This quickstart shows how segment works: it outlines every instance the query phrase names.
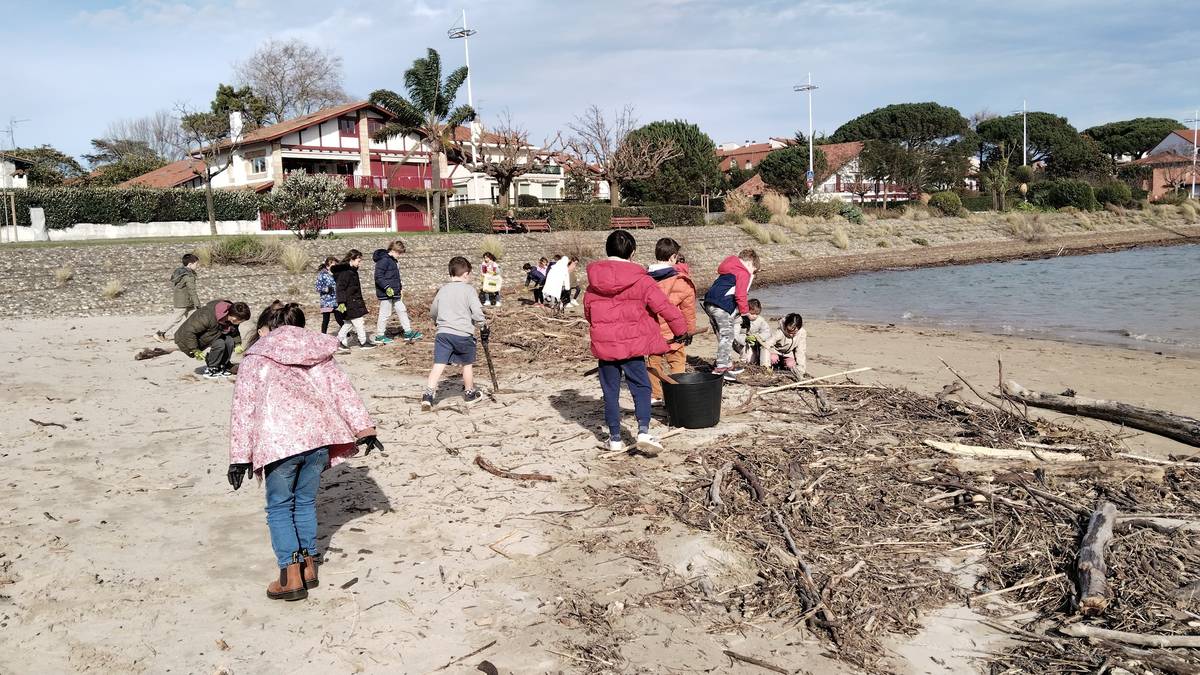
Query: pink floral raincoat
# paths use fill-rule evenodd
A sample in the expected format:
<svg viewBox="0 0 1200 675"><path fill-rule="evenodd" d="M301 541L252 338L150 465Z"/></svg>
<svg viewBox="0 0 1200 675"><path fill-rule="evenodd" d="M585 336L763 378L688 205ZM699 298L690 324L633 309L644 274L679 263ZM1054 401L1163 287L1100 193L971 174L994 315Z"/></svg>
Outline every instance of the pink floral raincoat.
<svg viewBox="0 0 1200 675"><path fill-rule="evenodd" d="M357 453L355 439L375 433L367 408L344 372L332 358L338 347L337 338L292 326L283 326L273 330L248 349L238 370L230 423L230 463L251 463L256 473L270 463L320 447L330 447L330 467Z"/></svg>

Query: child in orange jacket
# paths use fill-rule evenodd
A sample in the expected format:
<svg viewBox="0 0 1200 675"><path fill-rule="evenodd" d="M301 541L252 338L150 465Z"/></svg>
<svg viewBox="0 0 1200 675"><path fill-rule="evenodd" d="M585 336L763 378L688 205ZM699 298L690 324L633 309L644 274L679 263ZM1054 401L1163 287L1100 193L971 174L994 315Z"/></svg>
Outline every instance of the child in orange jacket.
<svg viewBox="0 0 1200 675"><path fill-rule="evenodd" d="M648 266L648 271L673 306L679 309L687 323L688 335L696 332L696 289L686 264L681 261L680 244L672 238L662 238L656 243L655 252L656 262ZM686 372L686 344L682 342L671 342L669 351L661 359L653 358L659 363L666 361L665 373L674 374ZM661 405L663 396L662 381L657 374L658 368L649 369L652 393L652 405ZM669 340L675 335L667 323L660 318L660 333Z"/></svg>

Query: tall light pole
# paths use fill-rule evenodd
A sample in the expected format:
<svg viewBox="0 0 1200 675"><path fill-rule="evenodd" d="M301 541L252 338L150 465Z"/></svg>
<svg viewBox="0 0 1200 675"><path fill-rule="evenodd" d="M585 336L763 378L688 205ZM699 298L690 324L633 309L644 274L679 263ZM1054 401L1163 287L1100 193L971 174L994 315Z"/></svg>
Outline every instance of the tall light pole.
<svg viewBox="0 0 1200 675"><path fill-rule="evenodd" d="M1027 109L1026 100L1023 98L1022 109L1023 135L1023 166L1028 166L1028 155L1027 148L1028 144L1027 139Z"/></svg>
<svg viewBox="0 0 1200 675"><path fill-rule="evenodd" d="M806 177L810 196L815 184L814 161L814 150L812 100L812 91L819 87L812 83L811 73L808 73L806 84L796 85L792 88L794 92L803 92L807 94L808 104L808 136L809 156L808 171Z"/></svg>
<svg viewBox="0 0 1200 675"><path fill-rule="evenodd" d="M1200 147L1198 147L1198 141L1200 141L1200 110L1197 110L1194 118L1186 121L1193 124L1193 143L1192 176L1191 192L1190 197L1195 199L1199 196L1196 189L1197 181L1197 158Z"/></svg>
<svg viewBox="0 0 1200 675"><path fill-rule="evenodd" d="M474 35L478 32L468 28L465 7L462 11L462 26L449 28L447 36L451 39L462 39L464 43L465 66L467 67L467 76L466 80L468 104L473 110L473 99L469 58L469 37ZM478 162L476 142L475 121L470 121L469 126L469 139L473 162ZM475 181L473 175L468 177L468 197L473 204L476 200L475 194Z"/></svg>

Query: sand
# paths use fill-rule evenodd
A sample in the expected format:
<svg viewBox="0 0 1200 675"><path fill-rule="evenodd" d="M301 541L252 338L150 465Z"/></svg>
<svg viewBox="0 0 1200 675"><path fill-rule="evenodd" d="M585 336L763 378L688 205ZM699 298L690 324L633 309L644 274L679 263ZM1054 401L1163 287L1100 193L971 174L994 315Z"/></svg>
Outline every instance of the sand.
<svg viewBox="0 0 1200 675"><path fill-rule="evenodd" d="M197 362L174 355L135 363L133 352L154 343L140 336L160 317L101 317L8 322L0 333L0 453L5 470L0 529L0 672L100 672L283 673L307 666L319 672L471 672L485 658L503 673L596 672L622 658L625 672L766 672L723 657L725 648L812 673L845 672L849 667L822 656L823 645L765 623L739 633L710 632L707 614L667 612L646 601L652 594L707 574L718 591L744 581L751 570L739 554L659 513L615 514L592 504L587 492L620 486L669 491L685 454L740 425L676 435L658 460L607 456L599 446L599 385L581 375L592 363L503 368L503 394L467 411L448 386L438 410L421 414L416 403L428 348L393 346L340 357L376 419L386 452L354 459L325 474L319 499L320 541L327 550L321 585L303 603L270 602L263 591L275 571L264 520L262 487L253 481L235 493L226 482L228 412L233 384L196 377ZM810 328L810 371L820 375L861 365L876 368L859 379L935 392L954 379L936 359L942 357L981 388L994 389L998 356L1007 374L1028 387L1118 399L1200 416L1194 393L1200 381L1200 359L968 333L813 322ZM897 641L894 670L915 673L960 671L996 642L961 612L950 610L927 634ZM493 477L471 463L477 453L506 468L552 474L558 482L529 484ZM1161 456L1189 448L1131 431L1129 451ZM711 357L712 343L698 339L692 353Z"/></svg>

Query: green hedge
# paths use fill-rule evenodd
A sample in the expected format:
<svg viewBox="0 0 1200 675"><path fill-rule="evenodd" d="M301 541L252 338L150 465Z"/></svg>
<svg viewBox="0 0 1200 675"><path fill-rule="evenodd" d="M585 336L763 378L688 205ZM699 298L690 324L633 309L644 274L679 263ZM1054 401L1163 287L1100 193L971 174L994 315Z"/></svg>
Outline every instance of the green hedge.
<svg viewBox="0 0 1200 675"><path fill-rule="evenodd" d="M121 225L132 222L203 221L208 219L204 190L191 189L105 188L54 187L50 188L34 188L18 191L18 222L22 225L30 225L28 207L44 208L47 229L64 229L80 223L91 223ZM213 195L216 220L254 220L258 215L260 196L254 193L240 190L216 190Z"/></svg>
<svg viewBox="0 0 1200 675"><path fill-rule="evenodd" d="M1113 204L1123 206L1128 205L1132 203L1133 197L1132 188L1124 182L1116 181L1110 181L1101 185L1095 189L1095 196L1097 201L1101 204Z"/></svg>
<svg viewBox="0 0 1200 675"><path fill-rule="evenodd" d="M1088 211L1096 210L1098 206L1094 191L1091 185L1083 181L1070 179L1062 179L1054 181L1046 197L1046 204L1056 209L1069 206Z"/></svg>
<svg viewBox="0 0 1200 675"><path fill-rule="evenodd" d="M931 195L928 206L946 216L958 216L963 209L963 205L961 199L958 194L950 191L941 191Z"/></svg>
<svg viewBox="0 0 1200 675"><path fill-rule="evenodd" d="M657 205L612 208L609 204L572 204L568 203L514 208L514 217L519 220L545 219L549 221L553 230L590 230L601 231L610 229L612 216L625 217L645 216L650 218L656 227L701 226L705 224L703 208L693 206ZM467 204L451 208L447 215L450 231L490 233L492 219L504 219L507 211L487 205Z"/></svg>

